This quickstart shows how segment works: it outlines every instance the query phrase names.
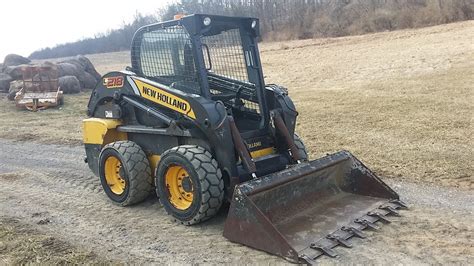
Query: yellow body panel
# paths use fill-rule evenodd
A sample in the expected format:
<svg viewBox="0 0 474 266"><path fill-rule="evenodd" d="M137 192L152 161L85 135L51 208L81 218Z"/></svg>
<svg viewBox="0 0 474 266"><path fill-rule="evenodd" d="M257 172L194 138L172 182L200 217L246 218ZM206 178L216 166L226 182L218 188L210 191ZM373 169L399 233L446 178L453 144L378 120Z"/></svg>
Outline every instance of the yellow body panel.
<svg viewBox="0 0 474 266"><path fill-rule="evenodd" d="M110 143L114 141L123 140L127 140L127 134L123 132L119 132L115 130L117 126L121 125L121 121L116 119L107 119L93 118L83 119L83 140L84 144L97 144L104 145Z"/></svg>
<svg viewBox="0 0 474 266"><path fill-rule="evenodd" d="M149 155L148 158L152 172L152 175L154 175L156 168L161 157L160 155Z"/></svg>
<svg viewBox="0 0 474 266"><path fill-rule="evenodd" d="M190 104L185 100L162 89L137 79L133 79L133 80L139 91L142 97L163 106L175 111L183 114L193 119L196 119L195 113L192 109Z"/></svg>
<svg viewBox="0 0 474 266"><path fill-rule="evenodd" d="M274 148L272 147L268 147L270 148L266 148L258 150L251 152L250 153L251 157L253 158L257 158L265 156L270 154L274 154L275 152Z"/></svg>

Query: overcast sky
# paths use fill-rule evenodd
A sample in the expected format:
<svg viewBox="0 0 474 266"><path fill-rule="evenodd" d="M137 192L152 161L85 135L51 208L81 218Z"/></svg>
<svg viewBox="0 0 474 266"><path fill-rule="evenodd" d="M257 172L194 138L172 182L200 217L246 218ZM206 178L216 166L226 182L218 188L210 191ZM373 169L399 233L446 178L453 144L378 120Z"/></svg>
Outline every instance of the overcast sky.
<svg viewBox="0 0 474 266"><path fill-rule="evenodd" d="M137 11L143 14L155 14L158 9L172 0L131 0L127 1L109 0L81 0L77 1L59 0L9 0L1 2L0 13L0 63L6 54L15 53L27 57L34 51L41 48L50 47L60 43L71 42L87 37L93 37L95 34L120 27L124 21L130 22Z"/></svg>

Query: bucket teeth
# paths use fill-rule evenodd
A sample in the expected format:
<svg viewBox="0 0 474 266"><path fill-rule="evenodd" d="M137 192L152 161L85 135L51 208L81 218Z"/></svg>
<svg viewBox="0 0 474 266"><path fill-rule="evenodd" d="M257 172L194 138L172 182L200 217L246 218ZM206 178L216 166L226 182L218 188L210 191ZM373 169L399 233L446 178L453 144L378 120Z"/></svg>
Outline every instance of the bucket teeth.
<svg viewBox="0 0 474 266"><path fill-rule="evenodd" d="M332 234L329 234L326 238L336 242L340 245L347 248L352 248L352 244L350 242L343 238Z"/></svg>
<svg viewBox="0 0 474 266"><path fill-rule="evenodd" d="M360 230L354 227L348 227L344 226L340 229L343 231L345 231L352 234L353 235L363 239L366 238L366 235Z"/></svg>
<svg viewBox="0 0 474 266"><path fill-rule="evenodd" d="M392 222L386 217L389 215L400 216L397 209L403 209L407 206L403 202L399 205L398 200L394 200L381 205L377 208L367 212L366 215L354 220L350 223L327 235L323 238L313 242L308 247L311 252L307 251L299 256L300 260L304 261L310 265L314 265L318 257L322 255L326 255L333 258L338 256L334 248L340 246L352 249L353 245L350 241L350 237L366 238L366 234L362 231L368 229L377 230L381 227L375 223L380 222L388 224Z"/></svg>
<svg viewBox="0 0 474 266"><path fill-rule="evenodd" d="M317 250L321 252L325 255L330 256L328 257L334 258L338 256L337 254L332 248L321 245L316 243L312 243L310 246L310 248Z"/></svg>
<svg viewBox="0 0 474 266"><path fill-rule="evenodd" d="M381 209L388 211L388 213L393 215L396 216L400 217L401 216L397 210L391 206L387 206L389 205L386 206L382 206L378 208Z"/></svg>
<svg viewBox="0 0 474 266"><path fill-rule="evenodd" d="M408 209L408 205L404 202L398 199L393 199L388 202L393 203L399 205L400 208L403 209Z"/></svg>
<svg viewBox="0 0 474 266"><path fill-rule="evenodd" d="M302 254L299 258L305 262L309 265L315 265L317 264L315 259L312 258L305 254Z"/></svg>
<svg viewBox="0 0 474 266"><path fill-rule="evenodd" d="M368 212L367 215L370 216L375 217L382 221L383 222L389 224L387 223L391 223L391 221L387 219L384 215L378 212Z"/></svg>
<svg viewBox="0 0 474 266"><path fill-rule="evenodd" d="M373 230L378 230L381 228L379 227L372 222L367 220L368 219L357 219L353 221L356 223L358 223L363 225L367 228L369 228Z"/></svg>

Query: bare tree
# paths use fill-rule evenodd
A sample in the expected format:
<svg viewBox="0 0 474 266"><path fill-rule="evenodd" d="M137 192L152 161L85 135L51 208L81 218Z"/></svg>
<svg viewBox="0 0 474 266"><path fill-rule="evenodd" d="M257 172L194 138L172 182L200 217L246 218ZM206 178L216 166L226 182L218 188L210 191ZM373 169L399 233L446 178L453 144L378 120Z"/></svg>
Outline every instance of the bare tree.
<svg viewBox="0 0 474 266"><path fill-rule="evenodd" d="M117 51L128 49L134 32L141 26L160 20L168 20L178 13L190 14L195 13L204 13L234 16L247 16L259 18L263 38L269 40L280 40L349 35L380 31L388 31L405 28L426 26L457 21L474 19L474 0L469 0L177 0L157 12L157 16L144 16L136 14L134 21L128 24L124 23L120 29L112 30L94 37L37 51L30 55L31 58L45 58L71 56L73 55Z"/></svg>

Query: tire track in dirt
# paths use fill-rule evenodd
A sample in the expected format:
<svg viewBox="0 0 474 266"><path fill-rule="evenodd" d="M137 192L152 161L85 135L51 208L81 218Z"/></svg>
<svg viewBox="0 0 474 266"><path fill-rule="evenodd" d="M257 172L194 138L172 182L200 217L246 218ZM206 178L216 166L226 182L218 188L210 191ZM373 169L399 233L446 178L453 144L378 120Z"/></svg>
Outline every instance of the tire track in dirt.
<svg viewBox="0 0 474 266"><path fill-rule="evenodd" d="M1 207L1 213L14 217L18 217L32 224L42 224L42 229L54 233L58 233L70 241L76 242L80 245L93 249L100 248L98 252L107 257L119 258L125 261L136 260L146 262L180 262L184 263L205 262L205 258L212 258L214 262L232 262L240 253L257 252L228 242L221 236L224 218L221 214L214 222L192 227L181 226L173 222L165 213L156 199L150 199L146 202L137 206L126 208L119 207L109 202L104 195L86 192L73 186L65 187L60 183L46 180L49 176L38 174L24 173L21 177L7 184L0 189L0 198L3 203ZM225 255L227 246L236 246L228 249L236 256L232 259ZM256 257L268 256L260 252ZM219 245L221 250L215 250L214 245ZM279 260L270 257L266 259Z"/></svg>
<svg viewBox="0 0 474 266"><path fill-rule="evenodd" d="M141 204L125 208L115 205L109 201L101 190L98 178L93 175L83 161L84 152L82 147L72 147L0 140L0 216L19 218L34 228L95 252L104 258L136 263L165 262L190 263L239 263L278 264L286 262L282 259L228 241L221 235L227 210L222 210L217 217L197 226L182 226L171 221L154 196ZM393 224L383 226L380 232L368 232L369 238L364 240L354 239L354 249L336 249L342 255L336 260L324 258L319 261L324 264L343 263L389 263L395 261L402 263L452 263L473 261L474 248L471 242L474 222L472 193L429 187L389 180L391 185L411 204L412 210L403 212L404 217L392 218Z"/></svg>
<svg viewBox="0 0 474 266"><path fill-rule="evenodd" d="M280 262L278 258L231 243L222 237L223 223L225 216L225 211L210 221L199 225L190 227L179 225L170 219L160 205L156 197L151 197L145 202L136 206L125 208L112 204L101 191L100 182L90 171L82 160L84 153L82 147L72 147L0 140L1 149L0 154L0 181L2 185L0 189L0 213L13 217L18 217L32 224L41 224L40 229L62 236L67 240L94 250L105 257L118 258L125 261L201 263L210 260L214 262L229 262L245 261L246 256L267 261ZM27 153L32 150L41 150L41 153Z"/></svg>

